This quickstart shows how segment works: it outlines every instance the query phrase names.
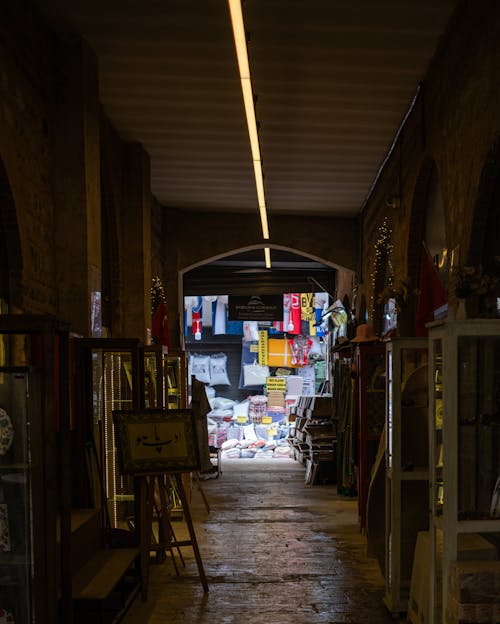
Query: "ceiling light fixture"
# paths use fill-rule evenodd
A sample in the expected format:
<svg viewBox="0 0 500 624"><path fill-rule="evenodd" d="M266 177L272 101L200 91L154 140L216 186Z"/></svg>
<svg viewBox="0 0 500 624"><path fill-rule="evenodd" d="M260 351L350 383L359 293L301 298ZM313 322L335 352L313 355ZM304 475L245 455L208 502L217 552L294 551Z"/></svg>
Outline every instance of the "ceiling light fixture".
<svg viewBox="0 0 500 624"><path fill-rule="evenodd" d="M264 249L265 265L267 269L270 269L271 267L270 248L266 247Z"/></svg>
<svg viewBox="0 0 500 624"><path fill-rule="evenodd" d="M260 217L264 239L269 239L269 231L267 217L267 212L264 191L262 165L259 142L255 113L253 93L251 82L245 32L241 4L241 0L228 0L237 58L246 117L252 156Z"/></svg>

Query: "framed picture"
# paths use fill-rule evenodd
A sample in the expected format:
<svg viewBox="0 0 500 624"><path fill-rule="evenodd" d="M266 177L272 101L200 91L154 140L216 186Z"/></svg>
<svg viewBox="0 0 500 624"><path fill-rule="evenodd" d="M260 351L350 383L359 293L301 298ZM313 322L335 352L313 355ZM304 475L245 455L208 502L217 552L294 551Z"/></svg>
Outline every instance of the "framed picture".
<svg viewBox="0 0 500 624"><path fill-rule="evenodd" d="M168 410L152 409L138 411L134 410L117 410L113 411L119 471L123 474L144 474L186 472L196 471L200 470L200 463L194 416L192 410L188 409Z"/></svg>

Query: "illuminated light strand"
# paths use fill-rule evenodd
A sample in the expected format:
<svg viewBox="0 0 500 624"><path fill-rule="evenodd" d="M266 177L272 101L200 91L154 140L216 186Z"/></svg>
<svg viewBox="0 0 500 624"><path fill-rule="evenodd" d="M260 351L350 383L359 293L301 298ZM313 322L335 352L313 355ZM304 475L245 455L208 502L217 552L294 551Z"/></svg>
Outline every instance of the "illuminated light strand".
<svg viewBox="0 0 500 624"><path fill-rule="evenodd" d="M372 320L374 316L376 279L377 273L381 267L381 262L384 256L387 258L388 263L392 268L392 260L391 258L393 249L392 236L392 230L387 216L385 216L383 221L378 230L378 237L374 246L375 256L370 275L371 292L370 297L370 316ZM388 286L392 286L393 274L392 269L389 273L389 281Z"/></svg>
<svg viewBox="0 0 500 624"><path fill-rule="evenodd" d="M251 82L244 24L241 4L241 0L228 0L237 59L246 118L253 164L258 204L263 236L266 240L270 238L267 216L267 212L264 191L262 164L254 103L253 91Z"/></svg>

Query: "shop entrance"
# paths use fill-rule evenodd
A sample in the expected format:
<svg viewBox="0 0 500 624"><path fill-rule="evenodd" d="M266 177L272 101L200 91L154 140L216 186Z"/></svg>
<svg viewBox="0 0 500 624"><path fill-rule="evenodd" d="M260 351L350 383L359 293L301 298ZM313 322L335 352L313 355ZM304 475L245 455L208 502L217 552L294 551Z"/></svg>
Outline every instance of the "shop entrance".
<svg viewBox="0 0 500 624"><path fill-rule="evenodd" d="M212 409L208 416L209 445L221 449L223 459L267 459L294 458L294 447L289 443L290 431L295 426L296 408L302 396L312 401L331 398L329 353L333 338L346 329L347 313L335 296L337 289L337 271L333 268L288 252L282 252L274 259L272 272L263 268L262 250L230 257L191 271L184 277L184 343L188 358L188 379L194 377L203 383Z"/></svg>

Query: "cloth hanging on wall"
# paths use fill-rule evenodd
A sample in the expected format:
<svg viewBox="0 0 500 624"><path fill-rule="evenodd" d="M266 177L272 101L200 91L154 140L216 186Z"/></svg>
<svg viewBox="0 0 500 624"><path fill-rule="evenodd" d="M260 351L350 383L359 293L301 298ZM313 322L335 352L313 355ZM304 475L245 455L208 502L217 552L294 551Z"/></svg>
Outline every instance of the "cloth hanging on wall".
<svg viewBox="0 0 500 624"><path fill-rule="evenodd" d="M201 296L198 295L196 303L192 308L192 333L196 341L197 340L201 340L202 334L202 316L203 300Z"/></svg>

